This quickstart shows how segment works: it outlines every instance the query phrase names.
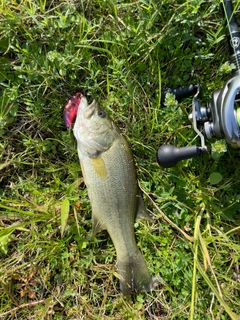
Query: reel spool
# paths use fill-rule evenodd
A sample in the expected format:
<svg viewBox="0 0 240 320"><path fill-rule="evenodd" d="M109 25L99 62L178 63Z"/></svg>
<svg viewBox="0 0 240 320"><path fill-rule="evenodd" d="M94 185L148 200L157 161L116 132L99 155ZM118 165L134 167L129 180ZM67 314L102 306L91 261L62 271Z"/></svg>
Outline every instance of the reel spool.
<svg viewBox="0 0 240 320"><path fill-rule="evenodd" d="M229 30L228 39L231 56L231 61L235 66L237 71L233 74L232 78L225 83L224 87L213 92L212 98L205 107L200 105L200 103L197 98L200 91L200 86L191 86L183 88L180 91L185 93L185 97L192 95L193 89L195 94L193 99L192 108L192 112L189 116L189 120L192 121L194 130L201 139L201 146L191 146L179 148L169 145L165 145L160 147L157 152L157 161L161 167L168 168L176 165L179 161L195 157L207 152L207 148L205 144L205 138L209 139L214 137L219 138L224 138L232 148L240 148L240 34L239 29L233 14L233 8L231 0L225 0L223 3L223 7L227 22L228 32ZM176 98L178 101L178 91L176 89L168 92L176 94ZM181 94L180 99L184 98Z"/></svg>

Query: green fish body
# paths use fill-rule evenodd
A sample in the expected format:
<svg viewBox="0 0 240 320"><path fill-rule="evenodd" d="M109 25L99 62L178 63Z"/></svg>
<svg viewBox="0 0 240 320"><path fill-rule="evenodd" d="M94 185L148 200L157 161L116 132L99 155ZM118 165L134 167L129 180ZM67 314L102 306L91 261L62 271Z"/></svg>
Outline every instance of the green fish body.
<svg viewBox="0 0 240 320"><path fill-rule="evenodd" d="M120 289L124 295L128 295L135 291L148 290L152 290L154 286L154 281L149 272L144 259L136 244L134 230L134 224L136 216L145 216L146 214L142 199L139 195L139 190L136 177L136 172L134 162L131 151L127 142L117 127L104 110L94 100L92 104L88 105L86 98L82 97L78 110L75 124L73 129L78 145L78 153L84 179L88 192L92 209L92 235L104 229L108 231L116 250L118 271L120 282Z"/></svg>

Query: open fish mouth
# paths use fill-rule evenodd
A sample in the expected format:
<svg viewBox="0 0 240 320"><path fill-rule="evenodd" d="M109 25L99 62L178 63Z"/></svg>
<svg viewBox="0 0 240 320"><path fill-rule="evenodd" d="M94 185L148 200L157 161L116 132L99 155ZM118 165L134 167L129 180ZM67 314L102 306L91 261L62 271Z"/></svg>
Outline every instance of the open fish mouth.
<svg viewBox="0 0 240 320"><path fill-rule="evenodd" d="M74 121L75 121L80 103L82 98L83 98L83 94L82 94L79 92L78 92L68 100L66 106L65 104L63 115L64 123L66 128L71 128Z"/></svg>

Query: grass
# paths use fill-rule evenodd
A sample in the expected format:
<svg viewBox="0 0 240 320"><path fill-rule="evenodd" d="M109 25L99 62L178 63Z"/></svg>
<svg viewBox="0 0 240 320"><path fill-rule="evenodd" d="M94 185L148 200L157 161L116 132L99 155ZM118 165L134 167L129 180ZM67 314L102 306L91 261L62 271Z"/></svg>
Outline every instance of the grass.
<svg viewBox="0 0 240 320"><path fill-rule="evenodd" d="M229 149L214 161L209 154L197 159L187 160L170 169L162 169L156 164L155 153L160 144L170 143L181 147L195 143L195 135L188 121L188 114L191 107L191 97L177 104L173 101L165 109L161 104L161 88L198 83L202 84L201 100L204 106L210 99L213 91L223 86L231 70L224 64L229 58L220 1L157 1L53 0L2 0L0 4L0 81L1 85L0 108L0 218L0 318L11 319L238 319L240 307L240 279L239 270L240 248L240 219L239 152ZM136 222L136 237L151 272L160 276L164 283L153 293L140 293L131 299L124 298L119 291L117 276L115 248L105 232L90 241L85 240L91 229L91 209L82 177L76 149L76 143L71 132L64 129L62 114L66 99L78 91L85 93L91 101L94 96L102 103L128 137L136 160L138 176L147 207L154 219L153 223ZM213 181L213 174L218 173L218 184ZM236 16L240 20L237 1Z"/></svg>

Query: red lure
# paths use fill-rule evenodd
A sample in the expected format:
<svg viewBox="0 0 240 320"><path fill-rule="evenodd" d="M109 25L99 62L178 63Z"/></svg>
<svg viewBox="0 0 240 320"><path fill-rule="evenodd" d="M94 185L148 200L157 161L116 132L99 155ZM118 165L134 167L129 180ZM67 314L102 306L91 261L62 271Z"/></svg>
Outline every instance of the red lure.
<svg viewBox="0 0 240 320"><path fill-rule="evenodd" d="M77 92L74 96L70 98L64 108L63 117L64 123L66 127L66 128L70 128L72 125L76 117L78 109L81 99L83 95L81 93Z"/></svg>

